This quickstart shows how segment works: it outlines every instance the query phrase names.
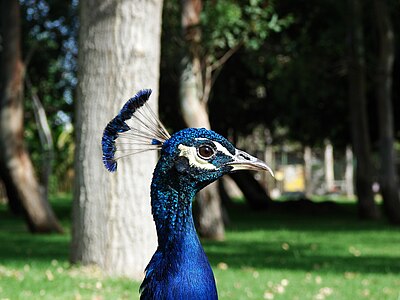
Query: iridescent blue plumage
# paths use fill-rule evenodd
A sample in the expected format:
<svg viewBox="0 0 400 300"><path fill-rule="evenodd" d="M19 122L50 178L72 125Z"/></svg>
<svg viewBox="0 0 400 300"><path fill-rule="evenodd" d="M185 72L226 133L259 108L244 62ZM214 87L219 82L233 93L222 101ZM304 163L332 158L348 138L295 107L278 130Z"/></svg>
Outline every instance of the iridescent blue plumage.
<svg viewBox="0 0 400 300"><path fill-rule="evenodd" d="M144 105L151 95L151 89L145 89L140 91L133 97L127 101L120 111L117 116L112 119L107 125L103 133L102 141L103 161L106 168L111 172L117 171L117 160L115 156L117 149L115 141L121 134L135 129L129 126L126 121L132 118L137 110ZM166 138L157 136L156 138L152 138L148 145L161 145L162 143L159 139L163 140ZM136 136L142 139L146 137L136 130ZM148 125L145 126L157 126L157 124ZM150 133L155 134L155 131Z"/></svg>
<svg viewBox="0 0 400 300"><path fill-rule="evenodd" d="M266 164L244 152L235 148L232 144L219 134L203 128L188 128L180 131L171 136L167 133L161 123L157 120L157 127L143 126L151 131L149 136L142 132L137 132L137 138L146 137L149 144L155 149L161 148L161 155L154 171L151 186L151 205L158 238L158 247L146 269L146 274L140 290L142 300L153 300L164 299L169 300L190 299L195 300L209 299L213 300L218 298L214 276L212 270L196 233L192 215L192 202L196 193L204 187L222 176L232 171L245 169L270 170ZM112 120L106 127L102 141L103 151L103 161L108 170L115 171L116 165L114 154L118 150L115 142L118 137L135 129L125 124L125 120L131 117L134 111L147 100L150 93L141 93L127 102L117 117ZM164 129L157 132L153 129Z"/></svg>
<svg viewBox="0 0 400 300"><path fill-rule="evenodd" d="M203 144L205 140L212 140L223 145L234 154L235 149L226 139L212 131L204 129L189 128L178 132L164 143L159 161L154 172L151 187L151 196L152 212L156 226L158 238L158 248L146 270L146 277L141 286L141 299L217 299L217 292L214 278L211 267L197 236L192 216L192 202L196 193L204 186L220 177L232 168L228 166L223 167L222 164L231 158L215 155L214 164L222 167L212 172L198 169L191 167L186 158L181 155L180 145L191 147Z"/></svg>

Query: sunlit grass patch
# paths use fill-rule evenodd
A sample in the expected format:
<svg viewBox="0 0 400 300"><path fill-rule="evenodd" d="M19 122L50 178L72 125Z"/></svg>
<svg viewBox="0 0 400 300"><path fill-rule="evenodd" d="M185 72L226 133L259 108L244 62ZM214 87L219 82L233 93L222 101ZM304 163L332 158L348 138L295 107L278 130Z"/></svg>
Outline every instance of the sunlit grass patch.
<svg viewBox="0 0 400 300"><path fill-rule="evenodd" d="M224 243L204 242L206 251L214 268L221 299L397 299L400 295L400 233L397 228L388 225L383 221L379 222L359 221L356 216L355 207L345 207L342 215L320 215L310 214L253 212L242 207L231 212L232 223Z"/></svg>
<svg viewBox="0 0 400 300"><path fill-rule="evenodd" d="M98 300L103 299L134 299L138 293L139 284L125 278L113 279L106 276L96 267L71 266L68 260L69 254L70 232L70 218L71 196L64 196L52 200L53 205L66 231L65 235L33 235L28 232L21 218L17 218L8 213L4 206L0 206L0 299L84 299Z"/></svg>

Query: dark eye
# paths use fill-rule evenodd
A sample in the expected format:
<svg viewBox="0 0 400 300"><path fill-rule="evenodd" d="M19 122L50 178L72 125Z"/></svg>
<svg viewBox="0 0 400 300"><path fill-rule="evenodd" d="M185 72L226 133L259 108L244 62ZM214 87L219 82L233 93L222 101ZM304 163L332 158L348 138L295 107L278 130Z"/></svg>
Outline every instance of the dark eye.
<svg viewBox="0 0 400 300"><path fill-rule="evenodd" d="M198 148L198 153L200 157L207 159L213 156L214 154L215 153L213 148L207 145L203 145Z"/></svg>

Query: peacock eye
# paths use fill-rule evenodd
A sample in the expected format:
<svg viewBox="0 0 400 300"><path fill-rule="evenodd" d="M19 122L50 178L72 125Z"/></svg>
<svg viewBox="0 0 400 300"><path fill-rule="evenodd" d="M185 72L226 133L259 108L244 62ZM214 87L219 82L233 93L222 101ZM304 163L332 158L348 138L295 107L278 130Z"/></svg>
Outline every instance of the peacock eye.
<svg viewBox="0 0 400 300"><path fill-rule="evenodd" d="M207 145L203 145L198 148L198 154L201 158L208 159L212 157L215 153L214 149L211 146Z"/></svg>

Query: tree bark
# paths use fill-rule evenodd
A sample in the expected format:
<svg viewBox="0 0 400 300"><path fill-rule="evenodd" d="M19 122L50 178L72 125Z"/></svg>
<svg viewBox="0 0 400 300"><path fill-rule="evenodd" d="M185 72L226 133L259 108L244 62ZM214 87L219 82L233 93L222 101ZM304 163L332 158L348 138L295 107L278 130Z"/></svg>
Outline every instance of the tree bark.
<svg viewBox="0 0 400 300"><path fill-rule="evenodd" d="M377 94L376 98L378 107L380 139L380 185L383 201L384 211L391 222L400 224L400 207L399 188L394 145L394 128L392 102L392 79L394 58L395 54L394 43L394 34L387 6L386 1L382 0L375 0L374 5L376 18L375 18L379 36L379 53L376 77L376 88Z"/></svg>
<svg viewBox="0 0 400 300"><path fill-rule="evenodd" d="M32 163L25 147L23 139L23 89L24 67L22 60L20 40L20 9L18 0L1 0L0 31L2 43L0 50L0 144L0 175L5 185L8 199L12 210L23 210L30 231L39 233L56 232L63 232L48 202L41 194Z"/></svg>
<svg viewBox="0 0 400 300"><path fill-rule="evenodd" d="M362 9L360 0L349 0L349 66L348 74L349 82L349 98L352 136L354 153L357 160L356 177L356 191L358 199L358 211L361 218L374 219L378 218L380 214L374 199L372 188L373 178L373 167L371 157L371 150L367 117L367 107L365 77L365 61L362 19Z"/></svg>
<svg viewBox="0 0 400 300"><path fill-rule="evenodd" d="M180 102L184 119L188 127L199 127L210 128L210 124L207 109L206 102L203 97L204 91L204 85L201 64L200 54L201 32L199 25L202 6L202 0L182 0L182 24L183 36L186 43L185 52L182 61L182 69L180 81ZM199 192L197 198L197 217L198 231L200 235L206 238L220 240L224 238L224 228L223 217L221 206L221 201L217 184L211 184Z"/></svg>
<svg viewBox="0 0 400 300"><path fill-rule="evenodd" d="M117 0L103 1L81 1L80 12L80 28L78 70L78 98L76 110L76 126L75 187L73 209L73 221L71 261L98 265L108 274L141 279L145 268L156 248L156 234L150 207L150 185L153 170L156 164L157 154L151 151L127 157L122 160L116 173L109 173L102 164L101 141L103 131L106 125L118 112L124 103L140 89L151 88L153 92L149 104L153 110L157 111L160 54L160 44L162 0L144 1Z"/></svg>

